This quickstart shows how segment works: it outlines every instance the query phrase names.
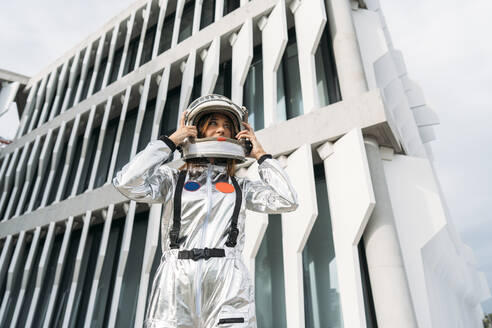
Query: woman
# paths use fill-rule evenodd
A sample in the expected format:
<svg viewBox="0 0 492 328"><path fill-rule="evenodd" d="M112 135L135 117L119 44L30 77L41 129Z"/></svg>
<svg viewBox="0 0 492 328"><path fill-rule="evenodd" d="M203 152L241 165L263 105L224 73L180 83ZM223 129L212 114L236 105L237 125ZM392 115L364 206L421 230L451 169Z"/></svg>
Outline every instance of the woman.
<svg viewBox="0 0 492 328"><path fill-rule="evenodd" d="M200 328L219 327L256 327L254 292L249 273L242 260L245 214L246 209L266 213L290 212L297 208L297 196L287 176L277 161L265 152L247 121L247 111L224 97L216 95L208 95L195 100L182 116L179 128L169 137L164 136L152 142L118 173L113 182L114 186L127 197L138 202L163 203L162 236L163 256L154 280L145 321L146 327ZM234 165L237 160L242 160L249 151L248 156L258 160L260 181L253 181L234 177ZM182 153L186 163L179 171L163 164L177 147L182 147ZM246 149L245 139L250 140L250 149Z"/></svg>

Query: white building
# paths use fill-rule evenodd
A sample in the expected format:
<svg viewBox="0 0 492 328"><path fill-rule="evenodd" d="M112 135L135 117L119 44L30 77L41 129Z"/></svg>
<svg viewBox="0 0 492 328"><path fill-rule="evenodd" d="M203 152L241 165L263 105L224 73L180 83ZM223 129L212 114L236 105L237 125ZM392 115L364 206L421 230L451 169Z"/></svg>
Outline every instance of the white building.
<svg viewBox="0 0 492 328"><path fill-rule="evenodd" d="M429 142L435 139L432 126L439 122L434 112L427 106L421 90L408 76L401 53L393 48L390 35L377 0L140 0L29 80L26 86L28 96L15 140L0 151L0 326L21 327L45 326L142 327L149 288L160 259L159 226L161 207L129 202L110 185L112 176L151 140L175 130L178 116L195 97L212 92L223 94L250 108L250 120L265 148L283 162L301 198L298 211L280 216L248 213L245 257L255 281L258 327L481 327L481 302L490 296L484 275L476 270L473 252L462 241L451 222L434 170ZM256 163L247 163L238 174L254 176ZM179 165L179 158L167 165Z"/></svg>

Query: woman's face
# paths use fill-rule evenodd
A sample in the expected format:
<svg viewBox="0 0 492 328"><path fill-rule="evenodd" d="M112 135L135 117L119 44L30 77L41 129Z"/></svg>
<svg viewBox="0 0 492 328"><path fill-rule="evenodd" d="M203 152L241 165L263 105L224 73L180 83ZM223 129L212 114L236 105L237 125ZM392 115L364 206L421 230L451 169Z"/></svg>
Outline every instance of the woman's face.
<svg viewBox="0 0 492 328"><path fill-rule="evenodd" d="M220 136L228 138L232 138L233 127L228 117L222 114L212 114L208 125L204 133L205 137L218 137Z"/></svg>

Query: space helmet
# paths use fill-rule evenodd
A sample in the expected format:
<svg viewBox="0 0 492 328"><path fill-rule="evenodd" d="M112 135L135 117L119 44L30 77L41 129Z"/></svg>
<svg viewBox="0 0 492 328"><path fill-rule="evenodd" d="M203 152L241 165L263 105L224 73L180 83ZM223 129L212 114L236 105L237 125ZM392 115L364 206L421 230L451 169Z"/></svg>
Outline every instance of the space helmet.
<svg viewBox="0 0 492 328"><path fill-rule="evenodd" d="M182 156L184 160L199 158L212 158L233 159L239 162L244 162L252 147L250 142L246 139L239 140L223 137L208 137L206 138L187 138L182 145ZM210 94L198 98L189 105L185 117L185 125L199 127L201 120L209 114L216 113L222 114L229 118L234 128L233 135L236 135L239 131L243 130L242 122L247 122L248 110L243 106L239 106L226 97L215 94Z"/></svg>

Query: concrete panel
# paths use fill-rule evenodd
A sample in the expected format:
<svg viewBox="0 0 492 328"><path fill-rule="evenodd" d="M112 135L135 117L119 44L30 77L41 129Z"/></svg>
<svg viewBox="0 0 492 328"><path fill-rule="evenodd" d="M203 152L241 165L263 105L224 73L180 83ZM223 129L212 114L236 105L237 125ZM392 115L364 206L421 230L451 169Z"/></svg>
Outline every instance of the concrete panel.
<svg viewBox="0 0 492 328"><path fill-rule="evenodd" d="M72 232L72 228L74 219L73 217L69 217L66 223L65 230L61 247L59 255L57 260L54 280L50 295L49 296L48 305L45 316L44 320L43 327L46 328L51 326L51 322L54 306L55 306L59 288L61 281L66 260L70 239Z"/></svg>
<svg viewBox="0 0 492 328"><path fill-rule="evenodd" d="M243 88L253 57L253 26L252 19L247 19L235 37L231 37L232 54L231 95L231 100L237 104L243 105Z"/></svg>
<svg viewBox="0 0 492 328"><path fill-rule="evenodd" d="M110 166L108 170L107 183L111 183L114 173L121 137L122 134L129 102L129 100L131 93L131 86L127 86L125 94L121 99L123 104L119 118L119 123L116 135L111 159Z"/></svg>
<svg viewBox="0 0 492 328"><path fill-rule="evenodd" d="M243 257L245 265L249 270L251 279L254 284L255 270L255 259L268 225L268 216L267 214L246 210L245 227L245 239L243 251ZM260 179L258 172L258 166L257 162L255 162L246 169L242 169L238 172L238 176L242 177L246 177L254 181Z"/></svg>
<svg viewBox="0 0 492 328"><path fill-rule="evenodd" d="M156 140L160 132L160 125L167 97L168 88L169 84L170 72L170 65L167 65L160 76L157 80L159 85L158 90L156 102L156 108L154 113L154 117L151 136L151 140Z"/></svg>
<svg viewBox="0 0 492 328"><path fill-rule="evenodd" d="M60 72L58 80L57 89L53 104L51 107L50 111L49 120L52 120L55 116L55 115L58 110L58 109L62 104L63 100L61 97L61 95L66 84L68 80L68 61L66 61L63 65Z"/></svg>
<svg viewBox="0 0 492 328"><path fill-rule="evenodd" d="M16 303L14 311L13 316L10 323L10 328L16 328L19 316L23 303L29 279L35 279L30 277L33 271L34 263L34 259L38 250L41 227L37 227L34 232L29 251L25 265L23 269L23 273L21 285L18 297Z"/></svg>
<svg viewBox="0 0 492 328"><path fill-rule="evenodd" d="M375 205L375 199L365 150L360 129L354 129L332 145L328 143L317 149L324 163L331 217L334 245L336 255L340 294L344 325L348 327L366 327L366 321L358 253L358 244Z"/></svg>
<svg viewBox="0 0 492 328"><path fill-rule="evenodd" d="M21 149L17 148L14 152L13 156L12 156L7 170L4 177L3 182L3 190L2 195L0 201L0 213L3 213L3 209L6 207L7 203L7 197L9 194L11 186L13 182L14 176L14 172Z"/></svg>
<svg viewBox="0 0 492 328"><path fill-rule="evenodd" d="M118 37L119 31L120 22L118 22L114 27L111 38L109 49L108 57L106 66L103 78L101 89L103 89L107 86L109 79L112 67L113 67L114 54Z"/></svg>
<svg viewBox="0 0 492 328"><path fill-rule="evenodd" d="M264 123L265 127L269 127L277 122L276 112L277 104L277 71L287 44L288 39L287 32L286 9L284 0L280 0L274 8L268 18L261 18L258 24L262 33L263 79L264 109Z"/></svg>
<svg viewBox="0 0 492 328"><path fill-rule="evenodd" d="M37 165L38 159L39 154L41 150L41 136L37 136L31 151L29 160L27 165L26 178L19 200L17 204L17 208L14 216L20 215L28 196L27 194L32 183L34 182ZM2 175L0 172L0 176Z"/></svg>
<svg viewBox="0 0 492 328"><path fill-rule="evenodd" d="M315 109L319 108L319 97L318 93L315 60L314 56L318 47L321 36L327 21L326 12L323 0L315 0L313 1L295 1L291 3L290 7L294 15L296 30L296 38L298 53L299 68L301 83L302 100L305 114Z"/></svg>
<svg viewBox="0 0 492 328"><path fill-rule="evenodd" d="M135 129L130 155L130 160L134 157L137 151L138 143L140 137L140 133L145 113L147 102L150 84L151 76L147 75L143 84L140 88L140 99L137 117L136 122Z"/></svg>
<svg viewBox="0 0 492 328"><path fill-rule="evenodd" d="M30 88L23 114L23 116L19 125L18 131L16 135L16 139L20 138L24 133L29 124L29 120L31 117L31 113L34 107L35 103L34 98L37 92L37 88L39 87L40 83L36 83L35 85Z"/></svg>
<svg viewBox="0 0 492 328"><path fill-rule="evenodd" d="M32 326L38 303L41 290L43 286L47 267L48 265L49 258L51 255L52 248L54 240L55 226L55 222L51 222L48 227L43 248L37 270L35 290L34 291L30 305L25 327L29 328Z"/></svg>
<svg viewBox="0 0 492 328"><path fill-rule="evenodd" d="M118 80L123 76L123 72L125 65L128 52L129 45L135 20L136 11L133 11L130 16L126 24L127 25L125 41L124 45L123 52L120 63L117 79Z"/></svg>
<svg viewBox="0 0 492 328"><path fill-rule="evenodd" d="M105 258L108 241L114 212L114 204L110 204L105 212L104 219L105 220L101 240L99 247L98 257L97 260L92 284L85 318L84 326L90 326L93 316L97 293L99 286L99 282Z"/></svg>
<svg viewBox="0 0 492 328"><path fill-rule="evenodd" d="M155 37L153 47L152 56L152 60L156 57L158 52L160 39L161 37L163 22L166 15L167 6L168 4L168 0L160 0L159 3L159 8L160 6L158 20L157 24Z"/></svg>
<svg viewBox="0 0 492 328"><path fill-rule="evenodd" d="M220 37L216 37L212 42L209 48L201 53L201 57L203 61L203 63L201 93L202 96L212 93L215 87L216 82L219 74L220 50Z"/></svg>
<svg viewBox="0 0 492 328"><path fill-rule="evenodd" d="M13 250L13 244L14 244L12 235L7 235L5 239L4 245L0 257L0 283L3 284L7 271L11 259L11 255Z"/></svg>
<svg viewBox="0 0 492 328"><path fill-rule="evenodd" d="M37 92L34 110L31 116L29 126L27 133L31 132L35 127L40 113L46 90L46 85L50 77L54 72L53 72L49 75L45 76L41 82L40 86Z"/></svg>
<svg viewBox="0 0 492 328"><path fill-rule="evenodd" d="M11 302L10 297L13 292L14 285L16 280L19 279L20 258L21 258L25 248L25 238L26 236L25 231L21 231L18 237L13 255L11 261L8 272L6 285L4 294L2 302L0 309L0 325L6 325L9 323L5 322L7 313L7 305Z"/></svg>
<svg viewBox="0 0 492 328"><path fill-rule="evenodd" d="M92 190L93 188L98 170L103 145L106 134L106 131L112 104L112 96L107 100L102 121L100 128L99 138L97 144L96 153L93 161L88 190Z"/></svg>
<svg viewBox="0 0 492 328"><path fill-rule="evenodd" d="M77 140L78 131L80 123L80 115L77 115L73 124L71 134L68 142L67 149L64 166L60 180L56 197L54 202L59 202L61 199L67 182L69 171L71 167L76 145L75 144Z"/></svg>
<svg viewBox="0 0 492 328"><path fill-rule="evenodd" d="M181 114L187 107L189 103L193 87L195 71L196 55L196 50L192 50L189 55L184 67L181 86L179 106L177 120L176 125L178 128Z"/></svg>
<svg viewBox="0 0 492 328"><path fill-rule="evenodd" d="M177 0L176 8L175 13L175 18L171 43L171 48L178 44L178 40L181 23L181 20L185 2L185 0Z"/></svg>
<svg viewBox="0 0 492 328"><path fill-rule="evenodd" d="M120 251L118 263L117 272L115 283L113 289L113 294L111 300L110 315L108 323L108 327L112 328L115 327L121 290L123 279L125 269L130 246L134 220L135 213L136 203L135 201L130 201L127 207L128 210L125 222Z"/></svg>
<svg viewBox="0 0 492 328"><path fill-rule="evenodd" d="M159 239L160 226L162 208L162 204L152 204L150 210L148 221L146 240L144 253L143 266L140 278L140 283L138 291L137 307L136 309L135 322L134 326L139 327L143 326L145 306L146 306L147 296L150 274L158 245Z"/></svg>
<svg viewBox="0 0 492 328"><path fill-rule="evenodd" d="M53 151L50 170L47 182L43 193L43 197L41 203L41 207L44 207L47 203L53 184L54 176L60 160L61 160L61 149L62 145L65 141L64 139L65 135L66 123L64 122L59 129L57 139L54 146Z"/></svg>
<svg viewBox="0 0 492 328"><path fill-rule="evenodd" d="M56 91L55 85L58 75L58 68L51 73L46 89L46 94L44 103L38 122L36 123L36 127L38 127L43 123L45 122L47 117L48 117L49 110L51 107L52 101L55 94L55 89Z"/></svg>
<svg viewBox="0 0 492 328"><path fill-rule="evenodd" d="M96 80L100 67L101 59L104 46L106 38L106 33L105 33L100 37L96 53L93 72L90 78L90 83L88 88L87 97L90 97L93 93L94 88L95 86Z"/></svg>
<svg viewBox="0 0 492 328"><path fill-rule="evenodd" d="M200 20L202 11L203 1L204 0L196 0L194 6L194 12L192 26L192 35L194 35L199 31L200 27Z"/></svg>
<svg viewBox="0 0 492 328"><path fill-rule="evenodd" d="M12 191L8 194L10 194L9 200L5 211L3 217L2 221L6 221L10 217L14 210L17 204L19 193L23 187L22 187L25 177L25 171L27 163L27 155L32 145L28 144L24 146L16 168L15 173L14 185Z"/></svg>
<svg viewBox="0 0 492 328"><path fill-rule="evenodd" d="M68 87L66 91L62 106L61 113L65 112L68 108L68 104L71 97L72 93L77 91L76 90L77 86L75 84L75 80L79 72L80 67L81 65L80 60L81 52L83 51L79 51L75 56L72 61L69 78Z"/></svg>
<svg viewBox="0 0 492 328"><path fill-rule="evenodd" d="M92 40L87 47L82 63L82 66L78 84L77 89L75 96L73 105L75 105L79 103L82 94L83 88L85 81L88 77L87 76L89 65L92 55L92 48L94 43Z"/></svg>
<svg viewBox="0 0 492 328"><path fill-rule="evenodd" d="M87 211L83 219L83 225L78 249L77 251L75 265L73 271L73 276L69 294L68 299L66 305L65 313L62 326L67 327L72 319L71 316L73 312L73 308L75 300L75 295L79 281L79 277L81 268L82 261L86 247L84 246L86 245L89 228L92 216L92 211Z"/></svg>
<svg viewBox="0 0 492 328"><path fill-rule="evenodd" d="M135 70L140 66L141 56L143 49L145 38L148 23L150 14L152 1L148 0L145 8L142 12L143 20L140 36L135 63L134 68Z"/></svg>
<svg viewBox="0 0 492 328"><path fill-rule="evenodd" d="M87 152L88 145L90 141L91 136L93 127L94 118L96 110L96 106L92 106L87 122L85 131L83 139L83 142L77 169L76 175L74 180L72 189L71 193L69 197L75 196L79 187L80 181L81 176L85 160L88 155Z"/></svg>
<svg viewBox="0 0 492 328"><path fill-rule="evenodd" d="M286 171L299 198L299 206L296 211L282 214L282 227L284 270L286 313L286 317L287 327L300 328L305 327L303 275L302 252L318 214L314 178L313 166L311 149L310 145L303 145L288 157ZM298 174L298 172L303 172L303 174Z"/></svg>

